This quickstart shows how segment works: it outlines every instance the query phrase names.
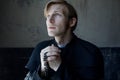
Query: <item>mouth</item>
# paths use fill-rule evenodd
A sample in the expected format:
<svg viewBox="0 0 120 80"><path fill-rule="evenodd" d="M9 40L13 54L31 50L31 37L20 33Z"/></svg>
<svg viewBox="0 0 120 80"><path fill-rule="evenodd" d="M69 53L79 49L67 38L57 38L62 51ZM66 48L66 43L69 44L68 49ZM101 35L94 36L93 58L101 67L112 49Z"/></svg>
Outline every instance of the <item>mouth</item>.
<svg viewBox="0 0 120 80"><path fill-rule="evenodd" d="M56 27L47 27L50 29L56 29Z"/></svg>

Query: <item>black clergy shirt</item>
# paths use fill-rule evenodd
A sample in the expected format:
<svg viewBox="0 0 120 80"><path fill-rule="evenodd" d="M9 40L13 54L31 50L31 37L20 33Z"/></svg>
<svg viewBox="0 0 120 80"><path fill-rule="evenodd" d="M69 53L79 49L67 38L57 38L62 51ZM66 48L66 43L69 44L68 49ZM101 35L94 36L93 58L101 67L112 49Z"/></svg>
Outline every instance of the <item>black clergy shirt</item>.
<svg viewBox="0 0 120 80"><path fill-rule="evenodd" d="M60 66L56 72L49 68L48 73L48 78L47 76L46 80L97 80L105 78L104 77L104 64L103 57L99 49L94 45L86 41L79 38L77 38L73 33L73 37L72 39L65 47L61 48L61 53L60 53L62 61L61 65ZM38 68L39 65L41 65L40 60L40 53L42 49L53 44L57 47L58 47L55 40L53 38L52 40L44 41L38 44L33 51L31 56L26 66L26 68L28 68L31 73ZM45 79L42 78L40 73L41 71L41 69L39 69L39 75L41 79L41 80L45 80Z"/></svg>

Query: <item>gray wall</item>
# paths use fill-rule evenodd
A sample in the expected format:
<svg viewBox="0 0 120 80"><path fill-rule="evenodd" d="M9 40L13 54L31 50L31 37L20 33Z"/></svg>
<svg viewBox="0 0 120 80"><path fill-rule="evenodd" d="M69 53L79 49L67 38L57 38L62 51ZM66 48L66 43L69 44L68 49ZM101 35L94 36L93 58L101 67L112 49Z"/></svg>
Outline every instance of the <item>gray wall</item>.
<svg viewBox="0 0 120 80"><path fill-rule="evenodd" d="M49 38L47 34L45 22L45 19L43 15L43 9L46 2L50 0L0 0L0 47L33 47L39 42L45 40ZM77 28L75 32L79 37L95 44L100 47L120 47L120 4L120 0L73 0L66 0L70 3L77 9L79 20Z"/></svg>

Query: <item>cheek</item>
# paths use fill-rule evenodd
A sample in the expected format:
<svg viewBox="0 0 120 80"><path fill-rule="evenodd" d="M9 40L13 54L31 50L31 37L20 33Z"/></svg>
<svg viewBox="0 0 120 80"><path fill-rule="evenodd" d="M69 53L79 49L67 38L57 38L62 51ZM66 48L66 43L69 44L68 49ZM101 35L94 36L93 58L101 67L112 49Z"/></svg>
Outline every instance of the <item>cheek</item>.
<svg viewBox="0 0 120 80"><path fill-rule="evenodd" d="M68 24L66 20L64 19L60 19L57 21L56 22L60 28L64 29L64 28L68 26L65 24Z"/></svg>
<svg viewBox="0 0 120 80"><path fill-rule="evenodd" d="M46 27L50 26L49 25L49 22L46 20Z"/></svg>
<svg viewBox="0 0 120 80"><path fill-rule="evenodd" d="M61 19L56 19L56 24L63 26L65 26L66 22L64 19L60 18Z"/></svg>
<svg viewBox="0 0 120 80"><path fill-rule="evenodd" d="M48 25L48 20L46 20L46 25Z"/></svg>

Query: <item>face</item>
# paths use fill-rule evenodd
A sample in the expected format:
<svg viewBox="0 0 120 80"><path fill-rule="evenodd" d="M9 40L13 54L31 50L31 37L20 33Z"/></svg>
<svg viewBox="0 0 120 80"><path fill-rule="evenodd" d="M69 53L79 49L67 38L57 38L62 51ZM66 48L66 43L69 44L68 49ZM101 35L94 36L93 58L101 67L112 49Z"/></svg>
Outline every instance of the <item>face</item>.
<svg viewBox="0 0 120 80"><path fill-rule="evenodd" d="M67 31L69 27L68 17L65 15L65 11L67 11L67 8L65 6L58 4L57 4L50 6L50 8L48 10L48 12L46 16L46 21L47 27L48 35L52 37L60 36L64 35Z"/></svg>

